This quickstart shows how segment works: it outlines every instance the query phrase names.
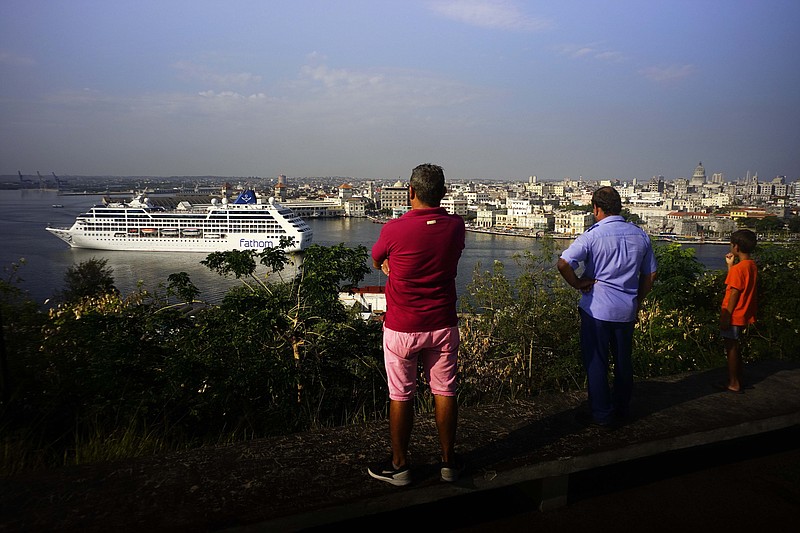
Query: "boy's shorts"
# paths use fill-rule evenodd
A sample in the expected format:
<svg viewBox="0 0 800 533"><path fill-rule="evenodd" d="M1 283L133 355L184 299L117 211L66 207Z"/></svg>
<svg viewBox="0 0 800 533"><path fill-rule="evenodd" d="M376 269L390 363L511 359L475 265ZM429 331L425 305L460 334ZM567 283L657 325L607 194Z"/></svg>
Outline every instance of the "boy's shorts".
<svg viewBox="0 0 800 533"><path fill-rule="evenodd" d="M737 326L733 325L726 329L721 331L721 336L725 339L738 340L743 332L744 326Z"/></svg>
<svg viewBox="0 0 800 533"><path fill-rule="evenodd" d="M389 396L392 400L403 401L411 400L416 392L418 363L420 356L423 366L423 372L433 394L443 396L454 396L456 391L457 357L460 340L459 331L457 326L426 332L397 332L384 326L383 337L384 356L389 388Z"/></svg>

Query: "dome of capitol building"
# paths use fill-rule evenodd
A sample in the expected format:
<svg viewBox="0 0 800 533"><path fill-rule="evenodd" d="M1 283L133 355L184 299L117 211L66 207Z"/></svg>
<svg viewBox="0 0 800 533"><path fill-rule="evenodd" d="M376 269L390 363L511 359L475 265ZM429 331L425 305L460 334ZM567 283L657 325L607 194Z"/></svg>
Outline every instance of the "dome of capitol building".
<svg viewBox="0 0 800 533"><path fill-rule="evenodd" d="M706 173L701 161L694 171L692 178L692 184L700 183L699 184L705 183L706 179Z"/></svg>

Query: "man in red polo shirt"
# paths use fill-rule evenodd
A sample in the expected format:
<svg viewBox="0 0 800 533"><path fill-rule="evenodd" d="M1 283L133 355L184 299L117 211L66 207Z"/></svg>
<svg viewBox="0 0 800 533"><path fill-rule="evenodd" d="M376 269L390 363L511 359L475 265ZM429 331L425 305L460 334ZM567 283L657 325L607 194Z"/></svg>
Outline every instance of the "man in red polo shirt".
<svg viewBox="0 0 800 533"><path fill-rule="evenodd" d="M390 399L389 415L392 456L383 463L369 466L368 473L374 478L399 486L411 483L407 453L413 425L413 399L416 391L418 359L422 361L424 374L434 396L436 421L441 449L441 480L455 482L463 466L454 451L457 420L456 381L459 338L455 283L458 263L465 244L465 225L461 216L448 214L439 204L445 193L443 168L430 164L423 164L414 169L410 179L409 196L412 209L401 217L387 222L372 250L373 264L387 275L386 289L387 309L385 314L383 344Z"/></svg>

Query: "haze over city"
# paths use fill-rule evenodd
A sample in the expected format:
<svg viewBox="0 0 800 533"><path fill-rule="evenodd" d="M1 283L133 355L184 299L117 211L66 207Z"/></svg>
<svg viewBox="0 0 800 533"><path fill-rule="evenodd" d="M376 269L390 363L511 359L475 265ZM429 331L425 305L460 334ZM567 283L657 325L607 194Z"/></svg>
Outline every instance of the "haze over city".
<svg viewBox="0 0 800 533"><path fill-rule="evenodd" d="M418 162L441 163L450 179L611 178L689 177L698 162L732 181L755 172L765 180L782 174L792 181L800 177L800 3L795 0L641 0L538 2L494 0L323 1L89 0L5 0L0 11L0 174L116 175L349 176L360 178L406 177Z"/></svg>

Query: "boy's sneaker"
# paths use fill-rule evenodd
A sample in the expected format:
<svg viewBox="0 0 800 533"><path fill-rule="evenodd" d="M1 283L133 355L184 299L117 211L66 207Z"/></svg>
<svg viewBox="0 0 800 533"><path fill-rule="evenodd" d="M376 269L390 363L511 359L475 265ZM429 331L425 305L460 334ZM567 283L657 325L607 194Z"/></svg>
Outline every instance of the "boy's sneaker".
<svg viewBox="0 0 800 533"><path fill-rule="evenodd" d="M464 469L464 465L463 460L460 455L454 454L450 462L441 462L441 480L445 482L454 482L458 480Z"/></svg>
<svg viewBox="0 0 800 533"><path fill-rule="evenodd" d="M390 457L389 459L381 463L373 464L368 467L368 472L371 477L391 484L397 486L404 486L410 484L412 480L410 471L407 465L403 466L399 468L395 468Z"/></svg>

